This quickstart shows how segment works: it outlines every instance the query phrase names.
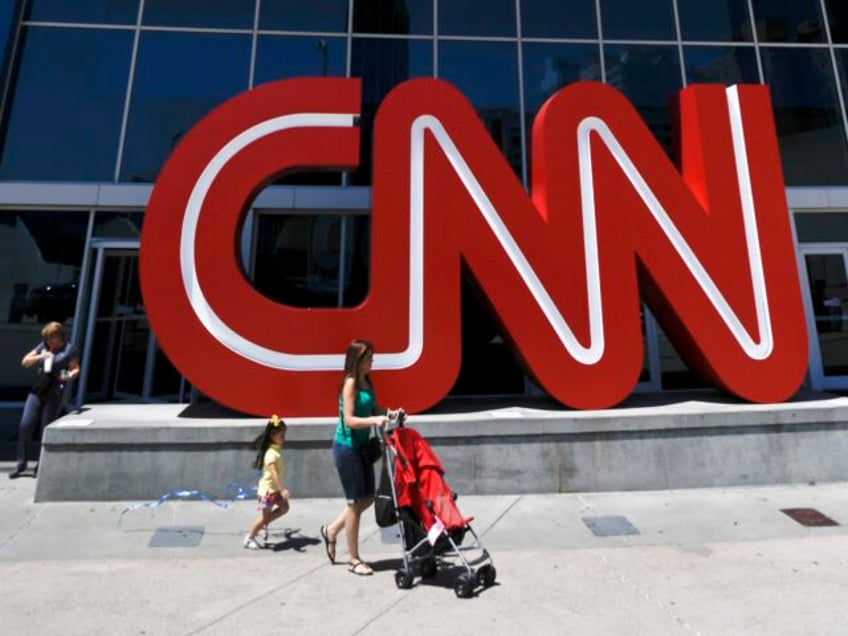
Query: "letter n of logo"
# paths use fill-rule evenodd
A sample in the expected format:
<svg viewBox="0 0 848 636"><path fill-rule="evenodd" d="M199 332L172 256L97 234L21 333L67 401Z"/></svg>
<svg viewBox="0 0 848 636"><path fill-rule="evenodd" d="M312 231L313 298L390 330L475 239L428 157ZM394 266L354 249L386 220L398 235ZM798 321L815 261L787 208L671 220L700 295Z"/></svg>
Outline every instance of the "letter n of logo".
<svg viewBox="0 0 848 636"><path fill-rule="evenodd" d="M369 338L378 346L374 373L382 402L419 410L438 402L450 389L460 368L460 269L464 262L491 305L507 337L538 383L561 402L579 408L603 408L617 403L633 389L642 366L639 298L644 298L687 363L717 385L750 401L781 401L797 390L806 368L806 333L793 247L767 88L696 86L681 93L682 174L673 167L631 105L616 90L596 83L577 83L548 100L533 126L532 196L524 192L467 101L452 86L437 80L414 80L397 87L381 106L375 126L371 277L367 301L351 309L307 310L276 304L256 293L243 277L234 241L246 206L261 186L285 168L299 166L353 166L359 146L352 120L358 109L359 85L356 80L285 80L261 87L221 106L192 130L163 169L147 212L142 240L142 283L151 322L171 360L202 390L225 404L253 413L326 414L334 410L344 348L353 337Z"/></svg>

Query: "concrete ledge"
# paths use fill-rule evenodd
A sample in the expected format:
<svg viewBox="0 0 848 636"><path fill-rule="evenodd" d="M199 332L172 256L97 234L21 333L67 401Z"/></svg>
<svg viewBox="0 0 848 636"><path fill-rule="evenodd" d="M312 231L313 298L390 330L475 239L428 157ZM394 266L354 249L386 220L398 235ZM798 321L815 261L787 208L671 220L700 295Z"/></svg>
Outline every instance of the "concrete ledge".
<svg viewBox="0 0 848 636"><path fill-rule="evenodd" d="M551 408L508 407L413 416L408 423L426 437L446 467L446 479L461 494L504 494L644 490L821 481L848 481L848 398L813 393L779 405L738 404L708 393L666 404L651 403L652 398L636 396L622 409L580 412ZM35 501L102 500L152 500L173 489L202 490L220 497L227 482L252 483L253 439L261 432L265 420L230 414L205 417L182 405L109 405L96 405L60 419L45 430ZM329 450L335 424L334 418L291 419L286 446L286 480L295 496L333 497L342 495Z"/></svg>

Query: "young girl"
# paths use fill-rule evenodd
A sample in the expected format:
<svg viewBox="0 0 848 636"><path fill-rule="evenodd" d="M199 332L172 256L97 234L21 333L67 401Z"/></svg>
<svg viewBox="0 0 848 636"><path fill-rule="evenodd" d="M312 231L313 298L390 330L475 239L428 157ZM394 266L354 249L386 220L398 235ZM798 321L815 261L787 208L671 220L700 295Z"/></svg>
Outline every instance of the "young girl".
<svg viewBox="0 0 848 636"><path fill-rule="evenodd" d="M258 453L253 466L263 472L258 484L258 499L261 516L256 519L245 538L243 544L245 548L254 550L261 547L256 540L257 533L263 528L267 539L267 525L288 512L290 494L283 484L283 468L282 447L285 442L286 423L276 415L272 415L267 424L263 435L257 438Z"/></svg>
<svg viewBox="0 0 848 636"><path fill-rule="evenodd" d="M367 444L372 426L385 427L387 423L387 410L378 404L370 375L374 350L372 344L363 340L353 340L346 353L344 371L339 394L339 419L334 436L333 456L346 498L345 508L333 522L319 528L330 563L335 563L336 551L336 538L341 531L345 530L349 558L348 571L358 575L370 575L374 571L368 564L360 559L358 548L358 537L361 513L373 503L375 490L374 470L372 464L366 462L361 451L362 447Z"/></svg>

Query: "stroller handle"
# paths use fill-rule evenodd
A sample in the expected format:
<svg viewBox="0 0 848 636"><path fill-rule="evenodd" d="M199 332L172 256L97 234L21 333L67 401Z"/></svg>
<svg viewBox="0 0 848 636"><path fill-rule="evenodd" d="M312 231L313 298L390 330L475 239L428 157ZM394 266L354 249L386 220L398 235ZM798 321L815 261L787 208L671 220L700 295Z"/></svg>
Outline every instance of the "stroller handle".
<svg viewBox="0 0 848 636"><path fill-rule="evenodd" d="M395 428L403 428L405 424L406 413L402 407L394 411L390 409L387 410L388 422L390 424L394 423ZM377 431L377 435L382 439L386 436L388 427L384 429L380 427L375 427Z"/></svg>

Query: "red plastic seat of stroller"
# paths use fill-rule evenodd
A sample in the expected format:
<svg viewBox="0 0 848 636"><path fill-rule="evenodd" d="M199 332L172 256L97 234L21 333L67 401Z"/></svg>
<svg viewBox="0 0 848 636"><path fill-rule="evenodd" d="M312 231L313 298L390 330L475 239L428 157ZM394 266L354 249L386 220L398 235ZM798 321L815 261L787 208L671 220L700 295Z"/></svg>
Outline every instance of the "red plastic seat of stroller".
<svg viewBox="0 0 848 636"><path fill-rule="evenodd" d="M418 432L413 429L403 427L392 430L386 437L386 443L395 451L395 485L398 509L405 506L410 507L421 523L424 531L428 533L438 517L444 526L444 530L448 532L465 528L474 518L463 518L455 503L455 498L450 488L443 478L444 468L430 446ZM428 504L432 503L432 510Z"/></svg>

